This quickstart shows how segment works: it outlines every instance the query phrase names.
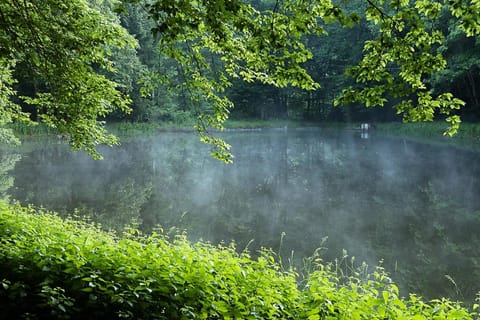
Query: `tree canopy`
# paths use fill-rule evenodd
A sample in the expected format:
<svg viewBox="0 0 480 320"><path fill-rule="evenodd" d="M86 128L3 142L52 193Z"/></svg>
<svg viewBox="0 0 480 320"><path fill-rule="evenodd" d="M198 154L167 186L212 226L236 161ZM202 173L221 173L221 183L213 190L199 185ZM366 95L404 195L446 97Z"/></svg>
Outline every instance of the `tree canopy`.
<svg viewBox="0 0 480 320"><path fill-rule="evenodd" d="M256 0L195 0L126 0L121 3L108 0L74 0L66 2L58 0L5 0L0 5L0 82L1 124L19 120L44 122L69 138L72 148L87 150L92 156L99 156L95 148L98 143L115 144L115 138L105 132L102 119L112 111L130 112L128 95L133 90L128 78L132 70L147 77L137 77L136 82L145 82L149 74L169 78L174 81L181 77L182 90L187 92L198 121L197 128L202 140L213 145L213 155L230 162L229 145L209 133L210 128L221 129L233 105L224 91L235 81L256 82L277 87L297 87L303 90L318 90L324 78L315 75L316 67L308 64L326 41L332 23L348 28L361 24L369 29L369 36L360 40L363 44L362 57L346 70L351 82L335 98L335 104L361 103L368 107L389 104L407 121L430 121L438 114L445 114L450 126L446 134L454 134L461 120L456 112L465 103L447 91L442 91L442 82L438 78L446 67L450 56L444 46L454 38L452 30L466 38L474 38L480 36L480 2L476 0L352 0L348 1ZM140 29L150 28L152 35L134 34L141 44L153 47L162 56L176 63L175 69L152 63L144 70L132 54L123 53L124 59L114 59L117 52L135 47L136 41L122 26L118 14L136 15ZM442 20L448 19L448 30L443 27ZM308 44L313 42L319 42L314 50ZM28 80L29 88L18 86ZM160 70L171 70L163 76ZM8 137L8 131L2 131L3 136Z"/></svg>
<svg viewBox="0 0 480 320"><path fill-rule="evenodd" d="M100 118L117 109L128 112L129 98L122 93L122 88L103 74L101 70L115 72L115 67L109 58L113 49L135 45L135 40L119 24L115 16L105 14L100 6L109 4L83 0L64 1L56 0L37 0L27 1L7 0L0 3L0 90L1 112L0 123L4 124L15 120L30 121L29 116L21 106L29 105L34 107L37 120L57 129L62 134L67 136L73 148L87 150L93 157L99 157L95 147L99 143L111 144L117 142L114 137L106 133ZM28 90L22 90L25 95L19 96L14 88L14 84L19 81L32 85Z"/></svg>

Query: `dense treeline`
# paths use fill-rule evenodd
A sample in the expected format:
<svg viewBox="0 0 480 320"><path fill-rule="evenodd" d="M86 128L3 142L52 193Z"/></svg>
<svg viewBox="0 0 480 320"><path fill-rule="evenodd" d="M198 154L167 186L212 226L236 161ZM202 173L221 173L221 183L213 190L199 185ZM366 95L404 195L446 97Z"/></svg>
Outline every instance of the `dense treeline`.
<svg viewBox="0 0 480 320"><path fill-rule="evenodd" d="M308 49L312 51L314 57L303 65L314 80L320 83L321 87L313 91L307 91L292 87L282 88L255 82L251 83L234 79L232 86L228 88L226 94L235 104L232 114L232 118L326 120L333 121L385 121L398 120L399 116L390 108L366 108L360 103L335 108L333 102L346 86L355 83L345 73L348 66L355 65L362 58L364 42L373 38L378 34L376 26L362 18L359 23L350 28L345 28L338 24L324 25L328 35L304 37L303 41ZM170 121L181 122L192 118L202 109L190 99L189 89L186 85L182 68L175 60L166 58L161 53L158 42L151 31L153 23L147 19L147 14L140 6L130 5L130 9L120 16L122 24L139 42L137 51L116 52L122 71L118 80L126 85L133 100L133 112L125 118L137 121ZM480 116L480 95L479 91L480 71L480 37L468 37L460 31L448 10L443 10L436 27L442 30L445 36L444 42L436 48L445 55L449 63L446 69L435 74L429 84L433 90L439 92L449 91L466 102L466 106L458 112L464 120L477 121ZM264 10L273 9L277 3L272 0L251 1L256 8ZM353 11L365 7L365 1L355 0L345 5L347 11ZM211 55L213 64L220 63L215 55ZM126 115L116 115L111 119L124 119Z"/></svg>
<svg viewBox="0 0 480 320"><path fill-rule="evenodd" d="M235 118L329 120L336 121L381 121L398 120L399 116L390 108L373 108L367 109L361 104L352 104L348 106L334 107L333 100L341 94L342 89L355 82L345 74L347 67L356 64L362 57L364 42L374 38L378 31L376 26L362 18L359 23L350 28L345 28L339 24L329 24L324 26L329 35L304 37L303 41L307 48L312 51L314 57L303 65L314 80L320 83L321 87L313 91L307 91L291 87L281 88L260 83L235 80L225 93L235 105L231 116ZM168 58L163 54L159 40L151 31L155 24L149 17L145 7L135 4L128 4L127 9L120 13L115 12L115 1L89 1L118 22L139 42L136 48L115 49L111 54L116 73L106 73L108 77L120 85L123 92L128 93L132 101L130 114L115 111L106 118L110 120L159 121L185 122L191 120L208 107L193 101L183 68L176 60ZM479 37L466 37L452 19L451 14L443 9L441 18L435 22L445 35L445 41L436 49L445 54L448 61L447 68L435 74L429 85L437 92L449 91L466 102L466 106L459 112L465 120L476 121L480 116L480 42ZM16 87L20 94L31 96L43 85L35 76L20 69L23 75ZM253 6L262 10L272 10L277 3L272 0L257 0L252 2ZM365 7L365 0L355 0L347 4L345 10L350 11ZM36 109L27 105L23 108L36 118ZM212 54L210 58L213 64L220 63L218 56Z"/></svg>
<svg viewBox="0 0 480 320"><path fill-rule="evenodd" d="M273 118L342 121L359 120L380 121L401 118L405 121L430 121L441 115L450 125L445 134L452 135L458 130L461 116L470 121L478 118L478 37L480 33L480 8L477 1L430 1L376 0L328 1L221 0L215 1L77 0L67 3L57 0L8 1L0 3L0 102L3 111L0 115L0 126L16 121L45 123L67 138L74 149L82 149L99 158L95 145L113 144L118 141L104 129L105 120L195 122L201 140L213 146L212 154L221 160L230 161L229 145L211 134L210 128L221 129L227 117L269 119ZM1 128L1 140L15 140L10 131Z"/></svg>

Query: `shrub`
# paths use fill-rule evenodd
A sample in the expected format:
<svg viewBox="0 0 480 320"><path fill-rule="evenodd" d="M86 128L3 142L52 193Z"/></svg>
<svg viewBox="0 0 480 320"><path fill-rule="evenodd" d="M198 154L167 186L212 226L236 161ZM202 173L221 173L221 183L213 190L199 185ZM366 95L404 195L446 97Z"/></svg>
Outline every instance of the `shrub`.
<svg viewBox="0 0 480 320"><path fill-rule="evenodd" d="M275 262L273 254L264 249L255 260L246 253L236 253L234 246L214 246L204 243L190 244L183 234L170 239L159 231L147 236L132 228L127 228L122 235L102 231L100 227L76 218L62 219L54 214L15 205L0 204L0 314L7 319L219 319L474 319L476 313L448 300L438 300L427 303L412 294L408 300L399 298L398 291L380 268L363 280L356 276L344 277L331 265L319 265L305 280L304 284L298 284L294 271L285 271Z"/></svg>
<svg viewBox="0 0 480 320"><path fill-rule="evenodd" d="M245 318L256 319L293 318L292 309L299 302L294 275L289 273L283 274L278 271L271 257L266 252L255 262L246 254L236 254L233 247L215 247L202 243L190 245L182 235L169 241L164 235L156 233L146 237L134 229L127 229L121 237L101 231L99 227L72 219L63 220L55 215L15 206L9 207L4 205L1 209L0 232L2 236L0 251L0 270L2 285L0 289L1 312L10 314L12 319L23 317L28 314L30 318L41 319L63 318L68 319L113 319L118 318L149 319L212 319Z"/></svg>

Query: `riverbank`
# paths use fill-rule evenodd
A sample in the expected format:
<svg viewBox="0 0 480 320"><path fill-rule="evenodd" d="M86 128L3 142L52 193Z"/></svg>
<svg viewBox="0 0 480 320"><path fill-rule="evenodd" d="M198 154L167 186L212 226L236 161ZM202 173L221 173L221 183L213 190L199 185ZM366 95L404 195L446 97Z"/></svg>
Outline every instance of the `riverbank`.
<svg viewBox="0 0 480 320"><path fill-rule="evenodd" d="M480 124L476 123L462 123L458 132L452 137L446 136L443 134L446 130L447 124L441 121L435 122L403 123L380 123L375 126L375 132L382 134L382 135L397 138L407 139L411 141L441 146L448 146L470 151L480 151Z"/></svg>
<svg viewBox="0 0 480 320"><path fill-rule="evenodd" d="M224 125L226 129L282 128L316 127L333 128L356 129L360 129L360 123L322 122L314 122L287 120L227 120ZM398 122L378 123L373 123L374 129L383 133L412 137L441 138L447 126L446 122L440 121L434 122L402 123ZM113 122L107 124L107 129L115 134L124 135L162 131L162 130L175 131L194 131L195 122L187 123L157 122ZM22 136L43 135L47 135L56 134L56 131L42 124L38 125L13 124L8 126L18 135ZM480 123L462 123L458 132L452 139L469 139L480 140Z"/></svg>
<svg viewBox="0 0 480 320"><path fill-rule="evenodd" d="M333 264L323 265L313 257L309 261L308 275L300 278L295 270L287 270L275 260L275 255L265 249L255 260L246 253L237 254L233 246L215 246L205 243L190 244L182 234L169 238L159 230L151 235L143 235L135 228L128 228L120 235L108 232L77 217L62 219L54 214L34 209L0 203L0 283L0 312L9 319L27 318L32 319L110 319L117 318L142 319L384 319L478 319L477 304L471 309L445 299L439 299L426 302L414 295L404 298L399 297L397 288L380 267L367 274L364 268L343 270Z"/></svg>
<svg viewBox="0 0 480 320"><path fill-rule="evenodd" d="M449 146L471 151L480 151L480 124L476 123L462 123L457 134L452 137L448 137L443 134L446 130L447 124L441 120L434 122L404 123L397 122L379 123L370 124L369 132L372 134L378 134L395 138L405 139L416 142L442 146ZM282 128L286 129L312 127L318 127L326 129L347 130L359 130L362 123L319 122L313 122L286 120L228 120L224 126L226 130L245 129L249 130L267 128ZM108 130L114 134L124 138L142 134L152 134L162 131L195 132L194 124L184 125L169 123L114 123L107 126Z"/></svg>
<svg viewBox="0 0 480 320"><path fill-rule="evenodd" d="M400 123L380 123L376 125L377 130L387 133L392 134L413 137L436 138L441 138L445 136L443 135L448 125L442 121L437 121L435 122ZM451 139L455 140L464 139L480 140L480 124L476 123L462 123L458 131ZM448 137L444 138L448 140Z"/></svg>
<svg viewBox="0 0 480 320"><path fill-rule="evenodd" d="M422 143L446 146L452 146L467 150L480 151L480 123L462 123L458 132L454 137L447 137L442 134L448 125L442 121L434 122L403 123L398 122L392 123L372 123L369 131L373 134L379 134L391 137L405 139ZM287 120L228 120L225 124L225 130L244 129L277 128L285 128L318 127L332 129L359 130L361 123L311 122ZM162 131L195 132L194 123L182 123L182 124L167 122L162 123L134 122L116 122L107 124L107 130L117 136L122 140L140 135L151 134L155 134ZM54 130L44 125L27 126L22 124L8 125L21 140L30 137L37 137L57 135Z"/></svg>

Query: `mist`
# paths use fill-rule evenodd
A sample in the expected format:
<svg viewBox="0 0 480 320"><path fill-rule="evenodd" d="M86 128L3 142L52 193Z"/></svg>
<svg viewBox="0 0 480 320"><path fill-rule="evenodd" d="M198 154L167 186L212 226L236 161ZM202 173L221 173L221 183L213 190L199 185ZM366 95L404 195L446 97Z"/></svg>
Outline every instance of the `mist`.
<svg viewBox="0 0 480 320"><path fill-rule="evenodd" d="M66 145L51 142L14 151L15 166L11 165L9 185L3 193L26 204L31 203L64 214L75 212L86 215L106 228L119 230L135 220L146 233L159 226L166 230L186 231L192 241L204 240L216 244L234 242L240 252L247 247L253 254L261 247L270 248L283 257L282 262L301 268L303 259L322 246L321 257L326 262L346 256L349 261L354 256L357 263L364 261L372 267L381 263L400 286L402 293L416 292L427 297L448 296L457 299L472 299L480 288L469 279L480 277L480 240L478 233L480 226L480 205L479 194L480 154L452 148L435 146L371 134L367 138L356 131L312 129L300 129L248 131L232 131L224 133L224 138L233 145L234 163L227 165L210 158L208 147L200 143L193 133L168 133L131 139L118 148L101 148L104 161L94 161L84 154L70 151ZM455 280L454 285L445 275Z"/></svg>

